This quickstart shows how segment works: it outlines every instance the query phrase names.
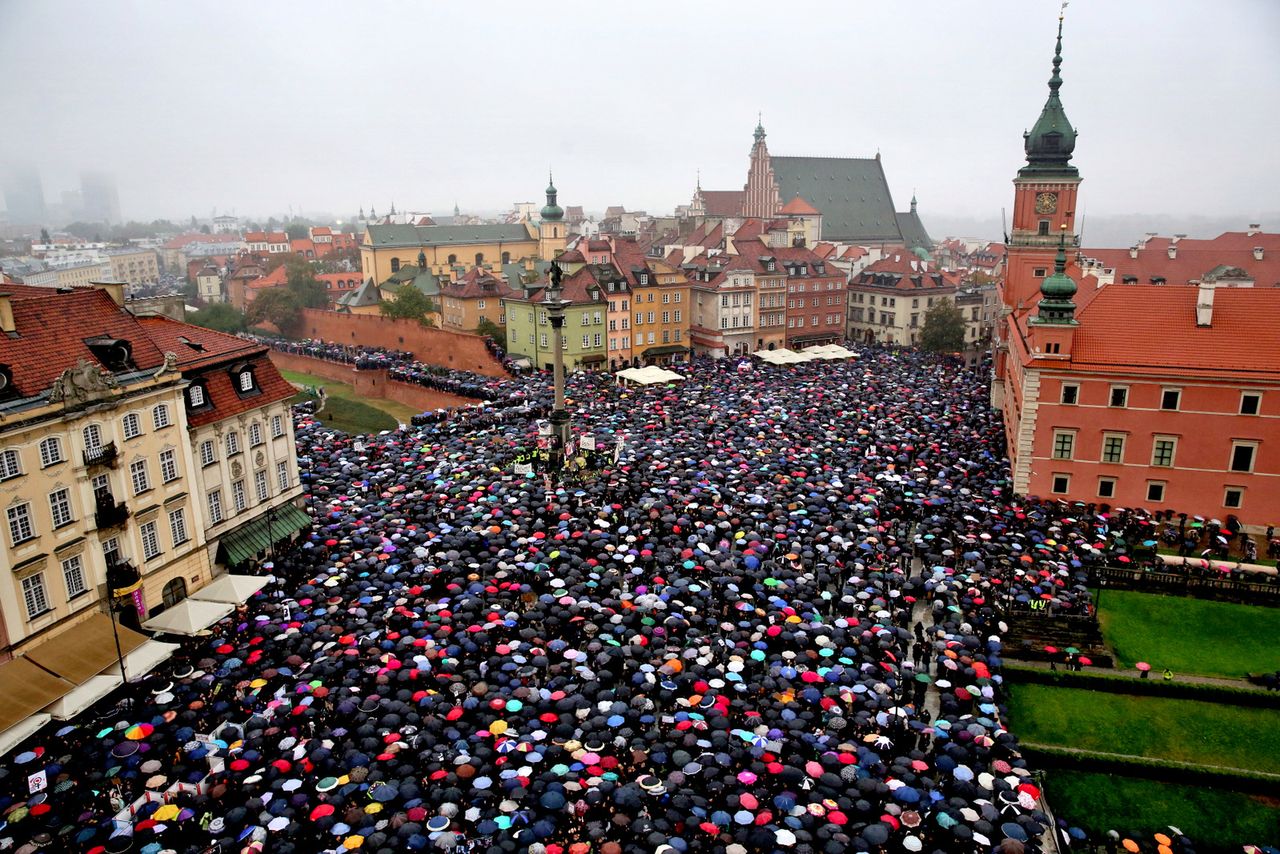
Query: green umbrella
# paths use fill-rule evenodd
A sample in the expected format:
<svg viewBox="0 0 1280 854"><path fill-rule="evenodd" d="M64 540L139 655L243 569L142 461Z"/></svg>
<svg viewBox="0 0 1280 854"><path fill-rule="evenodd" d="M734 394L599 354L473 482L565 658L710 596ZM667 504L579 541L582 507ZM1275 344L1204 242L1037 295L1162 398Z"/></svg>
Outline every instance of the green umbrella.
<svg viewBox="0 0 1280 854"><path fill-rule="evenodd" d="M917 673L915 676L916 681L924 683L929 683L933 681L930 675L926 673Z"/></svg>
<svg viewBox="0 0 1280 854"><path fill-rule="evenodd" d="M1076 654L1080 653L1080 650L1074 647L1067 647L1066 652L1070 654Z"/></svg>

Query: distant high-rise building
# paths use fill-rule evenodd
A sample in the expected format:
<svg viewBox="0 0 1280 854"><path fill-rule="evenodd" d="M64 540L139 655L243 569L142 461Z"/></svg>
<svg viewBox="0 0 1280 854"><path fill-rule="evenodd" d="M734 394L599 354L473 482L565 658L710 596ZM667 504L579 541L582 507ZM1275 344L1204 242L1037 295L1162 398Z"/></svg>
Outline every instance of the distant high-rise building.
<svg viewBox="0 0 1280 854"><path fill-rule="evenodd" d="M83 219L90 222L119 223L121 219L118 195L114 177L108 173L87 171L81 173L81 193L83 208Z"/></svg>
<svg viewBox="0 0 1280 854"><path fill-rule="evenodd" d="M44 194L39 173L33 165L15 165L5 171L3 178L3 192L9 222L13 224L45 224L47 213Z"/></svg>

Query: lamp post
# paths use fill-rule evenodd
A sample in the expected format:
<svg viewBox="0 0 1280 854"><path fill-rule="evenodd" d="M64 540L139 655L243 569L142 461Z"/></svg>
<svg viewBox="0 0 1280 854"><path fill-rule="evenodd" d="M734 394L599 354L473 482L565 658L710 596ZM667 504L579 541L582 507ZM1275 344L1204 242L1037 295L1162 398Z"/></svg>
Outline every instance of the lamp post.
<svg viewBox="0 0 1280 854"><path fill-rule="evenodd" d="M552 426L552 445L550 457L550 468L557 478L563 467L569 432L569 415L565 409L563 349L563 329L565 318L564 314L568 301L563 299L561 280L563 274L557 263L553 260L549 272L550 285L545 290L544 298L553 331L553 369L554 405L549 419Z"/></svg>

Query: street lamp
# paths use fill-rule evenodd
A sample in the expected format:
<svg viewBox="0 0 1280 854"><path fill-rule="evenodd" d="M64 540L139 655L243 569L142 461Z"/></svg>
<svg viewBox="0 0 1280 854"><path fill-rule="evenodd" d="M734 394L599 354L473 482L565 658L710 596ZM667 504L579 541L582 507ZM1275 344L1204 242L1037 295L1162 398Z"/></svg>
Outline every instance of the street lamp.
<svg viewBox="0 0 1280 854"><path fill-rule="evenodd" d="M552 426L552 446L550 456L550 468L558 476L563 467L569 432L569 415L565 408L563 349L563 329L565 318L564 313L569 301L564 299L561 283L563 272L554 260L549 269L549 284L545 291L544 298L553 331L553 369L554 405L549 419Z"/></svg>

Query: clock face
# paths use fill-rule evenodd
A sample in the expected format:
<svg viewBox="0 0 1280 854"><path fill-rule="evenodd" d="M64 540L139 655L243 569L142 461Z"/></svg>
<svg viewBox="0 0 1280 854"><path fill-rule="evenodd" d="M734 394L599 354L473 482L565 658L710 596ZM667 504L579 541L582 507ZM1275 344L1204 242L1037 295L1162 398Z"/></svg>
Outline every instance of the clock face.
<svg viewBox="0 0 1280 854"><path fill-rule="evenodd" d="M1036 212L1040 214L1050 214L1055 212L1057 207L1057 194L1052 192L1041 192L1036 196L1035 205Z"/></svg>

